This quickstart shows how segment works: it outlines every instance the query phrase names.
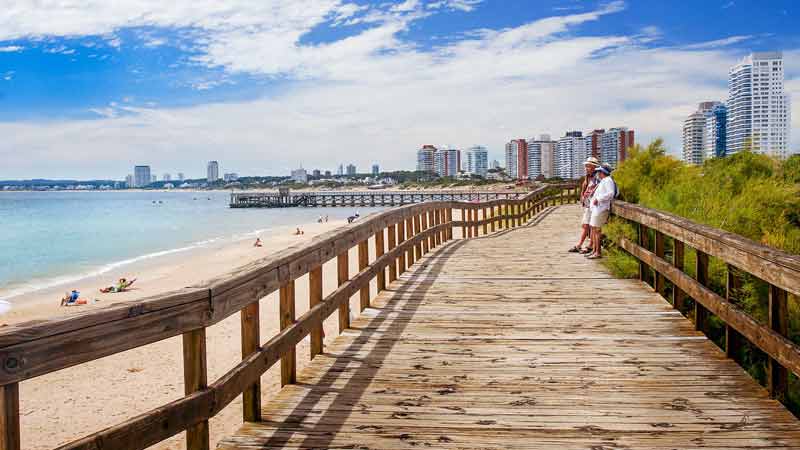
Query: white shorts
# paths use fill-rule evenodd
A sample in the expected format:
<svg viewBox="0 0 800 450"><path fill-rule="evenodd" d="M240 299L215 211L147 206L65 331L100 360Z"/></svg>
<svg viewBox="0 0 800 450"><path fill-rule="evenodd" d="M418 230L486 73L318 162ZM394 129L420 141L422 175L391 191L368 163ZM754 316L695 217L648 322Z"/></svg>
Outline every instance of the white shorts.
<svg viewBox="0 0 800 450"><path fill-rule="evenodd" d="M589 223L591 227L601 227L605 225L608 221L610 210L603 210L601 211L596 211L592 212Z"/></svg>
<svg viewBox="0 0 800 450"><path fill-rule="evenodd" d="M589 208L583 208L582 225L588 225L590 224L591 214L591 209Z"/></svg>

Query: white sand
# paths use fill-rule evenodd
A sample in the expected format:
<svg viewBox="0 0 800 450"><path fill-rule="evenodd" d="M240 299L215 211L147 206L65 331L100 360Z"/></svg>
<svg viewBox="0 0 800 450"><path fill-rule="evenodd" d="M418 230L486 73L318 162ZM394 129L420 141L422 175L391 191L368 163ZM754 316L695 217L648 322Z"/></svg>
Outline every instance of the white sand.
<svg viewBox="0 0 800 450"><path fill-rule="evenodd" d="M25 449L49 449L121 422L183 396L181 336L163 341L26 381L20 384L22 444ZM230 271L235 268L293 244L308 240L315 235L346 224L339 222L303 226L305 236L292 236L290 229L262 237L265 246L255 249L249 241L201 249L185 254L147 263L147 267L126 267L124 273L109 274L101 279L82 280L79 287L87 298L101 300L85 306L66 308L58 307L58 300L64 291L63 287L39 292L27 297L23 304L17 303L10 312L0 317L0 323L16 323L99 308L116 302L136 299L194 284ZM240 314L234 315L207 329L208 369L209 382L216 380L240 361ZM223 437L234 432L242 423L241 396L210 422L212 447ZM261 341L265 342L278 332L278 305L276 292L261 300ZM122 276L138 278L134 289L127 293L101 294L97 290ZM262 377L262 395L265 402L279 389L280 368L277 364ZM308 278L304 276L296 281L297 317L308 309ZM323 292L326 296L336 288L335 258L323 267ZM308 338L297 347L297 369L303 368L309 360ZM152 448L165 449L185 449L182 433ZM333 314L325 324L326 341L337 336L337 315ZM354 247L350 254L351 273L357 272L357 251ZM352 314L358 314L357 294L351 301ZM370 244L370 259L374 258L374 250Z"/></svg>

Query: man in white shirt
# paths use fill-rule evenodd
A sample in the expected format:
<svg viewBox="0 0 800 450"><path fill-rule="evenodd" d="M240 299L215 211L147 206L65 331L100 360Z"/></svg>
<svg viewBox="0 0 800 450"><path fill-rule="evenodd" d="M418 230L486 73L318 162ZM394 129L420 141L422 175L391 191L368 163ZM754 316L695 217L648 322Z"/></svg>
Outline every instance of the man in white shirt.
<svg viewBox="0 0 800 450"><path fill-rule="evenodd" d="M617 193L617 188L616 184L611 176L611 170L606 166L600 166L595 171L600 181L592 196L590 203L591 219L590 217L591 237L591 245L594 251L586 257L590 259L596 259L601 258L601 245L602 227L607 223L610 212L611 204Z"/></svg>

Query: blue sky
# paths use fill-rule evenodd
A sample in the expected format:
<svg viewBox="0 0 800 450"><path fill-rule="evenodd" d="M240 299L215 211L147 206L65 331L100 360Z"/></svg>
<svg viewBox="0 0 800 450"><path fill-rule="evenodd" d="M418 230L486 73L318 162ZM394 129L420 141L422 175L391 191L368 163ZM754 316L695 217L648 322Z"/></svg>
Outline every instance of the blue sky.
<svg viewBox="0 0 800 450"><path fill-rule="evenodd" d="M784 50L787 68L787 91L800 91L798 3L790 1L628 1L418 0L375 2L337 0L191 1L158 2L150 0L108 2L89 0L69 9L56 2L20 0L0 14L0 131L6 138L0 144L5 163L0 169L0 178L51 177L122 178L134 164L151 164L155 171L201 175L207 159L220 159L224 170L248 174L282 174L297 166L326 169L351 161L364 168L377 161L387 169L413 168L414 150L424 142L457 146L486 145L497 158L507 139L623 125L635 128L640 142L663 136L673 151L678 152L681 121L702 100L725 99L727 68L750 51ZM798 148L800 133L793 133L793 148Z"/></svg>

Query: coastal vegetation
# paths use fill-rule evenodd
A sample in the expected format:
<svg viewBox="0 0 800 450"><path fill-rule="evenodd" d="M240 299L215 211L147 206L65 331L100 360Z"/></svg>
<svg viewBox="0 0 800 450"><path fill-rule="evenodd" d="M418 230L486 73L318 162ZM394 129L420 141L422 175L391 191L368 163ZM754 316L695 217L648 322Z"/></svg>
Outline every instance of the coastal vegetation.
<svg viewBox="0 0 800 450"><path fill-rule="evenodd" d="M630 150L630 155L613 174L619 188L621 199L647 207L669 212L694 221L734 233L793 254L800 254L800 154L783 161L746 151L728 157L709 160L701 166L690 166L667 154L662 141L657 140L644 147L636 146ZM762 323L767 322L768 284L745 273L736 273L740 282L732 294L732 302ZM621 277L634 277L638 275L638 262L620 248L611 247L604 262L614 274ZM738 359L751 375L764 384L766 376L766 357L756 348L746 345ZM727 268L724 262L711 257L709 272L712 290L724 296L726 287ZM789 338L800 345L800 300L789 295ZM634 228L621 219L614 219L604 231L611 242L615 242L623 235L633 239L636 235ZM790 381L789 407L796 414L800 414L800 383L793 374ZM713 316L710 321L711 337L720 347L724 347L724 324ZM692 277L696 254L687 247L685 268Z"/></svg>

